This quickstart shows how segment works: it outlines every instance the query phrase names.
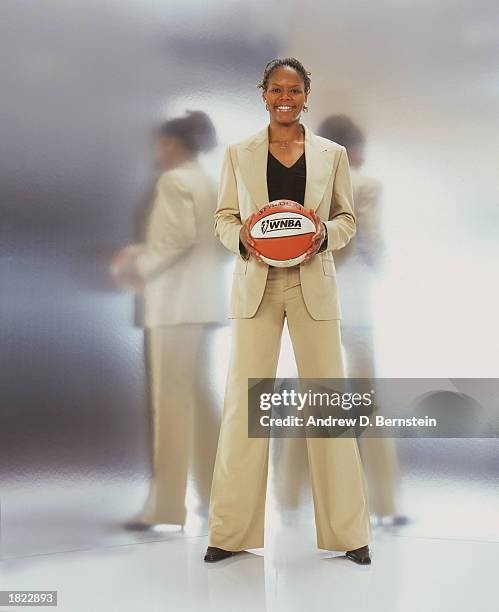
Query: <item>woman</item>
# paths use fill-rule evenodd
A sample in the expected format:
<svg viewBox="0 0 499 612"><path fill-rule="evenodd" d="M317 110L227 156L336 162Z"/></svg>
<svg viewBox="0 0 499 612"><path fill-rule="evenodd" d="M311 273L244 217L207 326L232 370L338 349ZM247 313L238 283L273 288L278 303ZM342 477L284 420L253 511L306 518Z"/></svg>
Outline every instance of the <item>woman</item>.
<svg viewBox="0 0 499 612"><path fill-rule="evenodd" d="M127 527L135 529L144 529L157 524L184 525L186 518L185 498L189 467L192 466L200 504L200 513L205 515L207 511L219 423L210 368L214 325L223 323L226 316L221 281L221 267L227 255L213 234L213 215L216 205L216 185L205 173L198 161L198 154L216 147L215 129L209 117L203 112L189 112L187 116L168 120L160 127L157 138L157 155L163 171L156 184L156 192L148 218L145 243L129 246L116 255L113 265L115 280L121 286L144 292L144 325L153 427L153 481L149 497L141 513Z"/></svg>
<svg viewBox="0 0 499 612"><path fill-rule="evenodd" d="M350 378L375 379L373 332L370 294L376 270L380 265L384 248L381 227L381 185L378 180L361 173L365 155L365 137L362 131L347 115L332 115L323 120L318 131L321 136L337 142L346 148L352 169L352 181L357 227L356 238L335 258L343 306L347 305L342 324L342 334L347 363L347 373ZM408 520L399 510L400 471L395 440L391 438L375 438L360 436L359 445L367 480L371 510L378 523L398 526L406 524ZM363 292L363 300L358 299L359 291Z"/></svg>
<svg viewBox="0 0 499 612"><path fill-rule="evenodd" d="M298 59L286 58L271 61L266 67L260 87L269 117L269 125L252 137L227 148L222 170L214 228L222 243L236 255L229 317L233 319L233 342L225 395L224 410L210 499L209 540L205 561L212 562L228 557L234 552L263 546L265 498L267 478L269 440L265 438L248 438L248 378L271 378L275 376L284 318L288 324L300 378L338 378L343 376L339 322L340 312L336 291L333 251L344 247L356 232L348 161L344 147L316 135L300 123L310 89L310 76ZM365 483L355 438L306 438L314 503L318 548L330 550L345 550L349 558L360 564L370 564L369 548L370 530ZM290 268L273 268L263 263L249 233L249 225L257 210L274 199L291 199L313 210L317 230L305 261L301 265Z"/></svg>

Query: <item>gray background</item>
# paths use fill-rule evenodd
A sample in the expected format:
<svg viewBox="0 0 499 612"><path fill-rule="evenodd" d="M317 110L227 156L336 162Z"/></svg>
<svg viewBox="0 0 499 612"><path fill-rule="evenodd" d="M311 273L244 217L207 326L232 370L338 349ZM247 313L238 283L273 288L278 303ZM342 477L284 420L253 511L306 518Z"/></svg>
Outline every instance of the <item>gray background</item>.
<svg viewBox="0 0 499 612"><path fill-rule="evenodd" d="M224 143L244 137L265 124L266 116L255 86L267 61L277 55L295 54L312 70L313 88L307 124L314 129L326 112L350 112L369 133L368 170L385 185L385 226L390 260L377 308L377 357L381 376L497 377L498 297L490 283L497 260L498 27L496 2L465 3L316 2L313 10L299 2L261 2L59 1L3 1L0 52L2 78L0 150L1 196L1 408L0 445L2 554L15 556L133 541L140 537L123 531L122 524L141 507L149 477L149 427L144 376L142 331L133 325L133 298L113 291L106 276L106 254L135 239L137 218L155 177L149 136L159 120L197 107L210 113L219 130L220 148L204 161L209 172L216 176ZM400 450L409 503L423 533L492 535L493 478L498 468L495 441L405 441ZM433 505L472 485L475 503L451 530L416 493L416 482L431 488ZM219 383L223 386L229 334L220 333ZM483 517L478 534L472 523L478 512Z"/></svg>

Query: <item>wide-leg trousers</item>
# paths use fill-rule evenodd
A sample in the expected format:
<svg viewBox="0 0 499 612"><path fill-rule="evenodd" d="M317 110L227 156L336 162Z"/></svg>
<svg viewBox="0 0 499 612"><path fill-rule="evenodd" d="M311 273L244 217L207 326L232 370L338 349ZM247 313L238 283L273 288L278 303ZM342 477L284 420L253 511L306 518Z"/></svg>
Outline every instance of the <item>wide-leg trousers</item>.
<svg viewBox="0 0 499 612"><path fill-rule="evenodd" d="M186 519L185 499L189 473L194 481L199 501L198 513L205 514L208 507L220 419L216 404L216 395L211 378L213 355L212 343L215 327L204 324L181 324L147 329L145 338L152 428L152 481L148 498L142 511L136 520L151 524L159 523L184 524Z"/></svg>
<svg viewBox="0 0 499 612"><path fill-rule="evenodd" d="M248 438L248 378L274 378L276 371L283 325L287 322L300 378L341 378L343 374L339 320L316 321L308 314L301 291L299 267L287 268L270 267L263 300L254 318L233 320L231 355L225 393L224 407L211 491L209 521L209 545L233 551L264 547L264 521L269 451L269 438ZM356 438L307 438L308 459L311 478L318 548L329 550L352 550L368 544L371 538L366 487Z"/></svg>
<svg viewBox="0 0 499 612"><path fill-rule="evenodd" d="M400 478L400 471L396 444L394 438L377 438L361 435L358 439L359 448L366 478L370 503L370 511L377 517L396 516L399 512ZM342 330L342 338L347 360L347 375L351 378L363 378L375 380L373 333L370 325L345 325Z"/></svg>

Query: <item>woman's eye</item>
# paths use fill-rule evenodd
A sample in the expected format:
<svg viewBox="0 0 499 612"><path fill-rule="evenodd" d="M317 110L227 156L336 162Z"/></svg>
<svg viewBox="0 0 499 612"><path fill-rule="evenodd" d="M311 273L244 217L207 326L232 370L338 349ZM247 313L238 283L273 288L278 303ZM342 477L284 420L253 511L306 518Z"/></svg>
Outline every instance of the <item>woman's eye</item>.
<svg viewBox="0 0 499 612"><path fill-rule="evenodd" d="M273 88L271 91L274 93L278 93L279 91L279 89L277 88Z"/></svg>

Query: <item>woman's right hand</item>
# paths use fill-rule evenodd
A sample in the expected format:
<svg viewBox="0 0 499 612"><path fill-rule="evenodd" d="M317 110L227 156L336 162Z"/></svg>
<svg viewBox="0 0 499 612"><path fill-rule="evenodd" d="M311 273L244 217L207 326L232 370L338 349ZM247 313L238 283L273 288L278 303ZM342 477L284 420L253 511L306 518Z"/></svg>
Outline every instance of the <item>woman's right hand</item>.
<svg viewBox="0 0 499 612"><path fill-rule="evenodd" d="M248 217L243 225L240 230L239 238L243 246L249 254L253 256L258 261L263 263L260 253L256 250L254 241L250 233L250 227L254 216L258 213L254 213Z"/></svg>
<svg viewBox="0 0 499 612"><path fill-rule="evenodd" d="M143 249L142 245L130 245L116 251L111 258L109 268L110 274L116 288L120 289L129 290L139 293L143 291L145 287L144 279L139 274L136 264L136 259Z"/></svg>

